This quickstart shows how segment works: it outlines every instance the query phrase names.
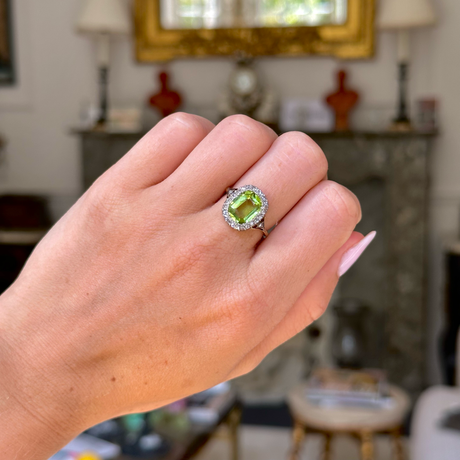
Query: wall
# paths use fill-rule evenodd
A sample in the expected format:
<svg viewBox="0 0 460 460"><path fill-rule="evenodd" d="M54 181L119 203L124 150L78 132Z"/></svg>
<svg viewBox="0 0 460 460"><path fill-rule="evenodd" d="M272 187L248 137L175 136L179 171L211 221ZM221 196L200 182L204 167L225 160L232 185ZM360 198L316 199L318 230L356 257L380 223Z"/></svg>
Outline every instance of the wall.
<svg viewBox="0 0 460 460"><path fill-rule="evenodd" d="M70 128L76 124L82 104L95 99L97 89L93 49L89 40L74 33L73 26L79 6L80 0L15 0L16 44L19 56L19 86L14 89L0 89L0 130L8 139L8 163L0 177L0 191L28 191L74 197L78 195L80 188L80 170L77 139L69 134ZM459 98L457 92L460 70L458 55L460 8L459 0L437 0L440 24L436 29L413 33L413 63L411 75L411 98L434 95L441 100L441 134L432 157L432 178L430 264L428 370L429 378L433 383L439 379L435 356L435 342L441 322L442 242L447 234L456 234L457 228L460 187L456 177L460 168L458 116ZM297 96L306 97L321 97L334 86L333 75L340 63L331 58L312 58L284 59L265 58L258 61L258 68L268 84L283 97ZM381 33L378 38L376 57L370 60L345 63L351 74L351 82L362 94L362 113L369 107L378 107L389 113L396 102L395 38L389 33ZM202 110L213 105L228 76L232 63L225 58L201 61L185 60L171 63L168 67L174 77L174 85L186 95L188 108ZM146 96L157 88L154 78L159 66L135 63L130 40L119 40L113 48L111 92L113 101L122 104L142 104Z"/></svg>

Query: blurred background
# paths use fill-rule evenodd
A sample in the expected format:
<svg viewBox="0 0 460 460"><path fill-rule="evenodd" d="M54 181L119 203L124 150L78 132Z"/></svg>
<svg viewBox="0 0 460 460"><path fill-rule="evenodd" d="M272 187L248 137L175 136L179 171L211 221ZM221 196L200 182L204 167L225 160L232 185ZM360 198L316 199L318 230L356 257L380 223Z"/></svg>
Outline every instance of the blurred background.
<svg viewBox="0 0 460 460"><path fill-rule="evenodd" d="M308 133L323 148L329 161L330 177L351 188L361 200L364 216L358 231L377 230L378 236L357 264L341 280L325 316L269 355L253 373L158 411L111 420L88 431L53 459L138 458L178 460L245 459L460 459L460 382L460 344L457 340L460 323L460 237L459 233L460 173L459 84L460 3L456 0L45 0L0 0L0 293L13 282L37 242L104 170L111 166L163 117L180 110L201 115L217 123L228 114L243 113L265 123L280 133L294 129Z"/></svg>

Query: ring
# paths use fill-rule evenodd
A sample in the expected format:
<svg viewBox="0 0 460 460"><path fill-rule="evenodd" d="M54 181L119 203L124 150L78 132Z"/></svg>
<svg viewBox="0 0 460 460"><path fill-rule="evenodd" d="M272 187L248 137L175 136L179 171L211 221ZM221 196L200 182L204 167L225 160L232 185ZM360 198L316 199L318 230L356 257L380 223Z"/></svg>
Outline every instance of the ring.
<svg viewBox="0 0 460 460"><path fill-rule="evenodd" d="M258 188L252 185L248 185L238 188L227 188L227 198L222 209L223 216L226 222L234 229L239 231L243 231L251 229L257 229L263 231L263 239L268 236L264 221L265 215L268 209L268 200L262 191Z"/></svg>

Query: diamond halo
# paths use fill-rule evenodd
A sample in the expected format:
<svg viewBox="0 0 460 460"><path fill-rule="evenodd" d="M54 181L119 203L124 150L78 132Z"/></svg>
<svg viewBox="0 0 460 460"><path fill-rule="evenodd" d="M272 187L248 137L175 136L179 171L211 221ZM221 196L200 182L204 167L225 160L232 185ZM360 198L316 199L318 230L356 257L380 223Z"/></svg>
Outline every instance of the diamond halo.
<svg viewBox="0 0 460 460"><path fill-rule="evenodd" d="M233 229L240 231L244 231L256 227L262 222L268 209L268 200L262 191L258 188L252 185L247 185L230 191L222 209L222 213L225 220ZM231 203L246 191L252 191L259 197L262 203L260 210L253 219L245 223L238 223L230 216L229 209Z"/></svg>

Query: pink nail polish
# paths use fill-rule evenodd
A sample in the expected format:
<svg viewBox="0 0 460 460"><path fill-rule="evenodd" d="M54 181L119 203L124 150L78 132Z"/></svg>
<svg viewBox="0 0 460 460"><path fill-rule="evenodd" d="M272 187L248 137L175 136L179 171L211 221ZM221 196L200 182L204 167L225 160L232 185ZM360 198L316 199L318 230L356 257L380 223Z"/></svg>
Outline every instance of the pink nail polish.
<svg viewBox="0 0 460 460"><path fill-rule="evenodd" d="M372 231L366 236L357 244L349 249L343 256L339 266L338 273L339 278L346 273L353 265L358 259L373 240L376 236L376 232Z"/></svg>

